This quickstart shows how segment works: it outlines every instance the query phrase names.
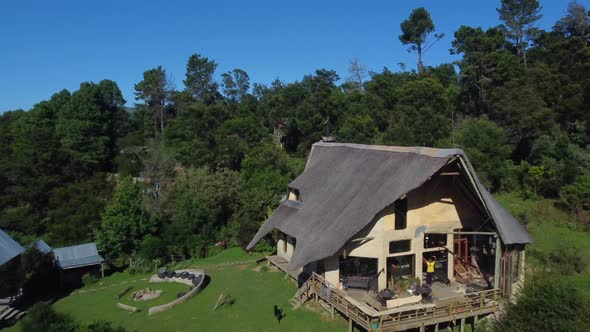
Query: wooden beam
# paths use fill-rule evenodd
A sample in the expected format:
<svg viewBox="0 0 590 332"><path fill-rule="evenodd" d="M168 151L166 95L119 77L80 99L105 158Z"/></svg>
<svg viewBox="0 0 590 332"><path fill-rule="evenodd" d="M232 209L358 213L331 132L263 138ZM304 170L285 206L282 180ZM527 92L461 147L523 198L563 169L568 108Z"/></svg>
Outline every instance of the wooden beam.
<svg viewBox="0 0 590 332"><path fill-rule="evenodd" d="M495 258L495 262L494 281L494 288L498 289L499 288L500 276L500 266L501 250L502 252L501 246L501 242L499 237L496 238Z"/></svg>
<svg viewBox="0 0 590 332"><path fill-rule="evenodd" d="M498 237L498 234L495 232L479 232L469 231L461 232L463 231L460 231L456 232L449 232L437 233L440 234L444 234L463 235L488 235Z"/></svg>

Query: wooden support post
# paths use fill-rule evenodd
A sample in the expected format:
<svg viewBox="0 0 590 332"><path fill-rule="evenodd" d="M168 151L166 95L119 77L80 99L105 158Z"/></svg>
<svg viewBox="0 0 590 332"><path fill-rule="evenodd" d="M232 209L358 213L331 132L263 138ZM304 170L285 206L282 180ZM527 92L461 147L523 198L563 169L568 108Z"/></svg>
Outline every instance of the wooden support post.
<svg viewBox="0 0 590 332"><path fill-rule="evenodd" d="M501 245L501 240L499 236L497 237L496 238L495 259L494 285L494 288L498 289L500 284L500 266L501 250L502 252Z"/></svg>
<svg viewBox="0 0 590 332"><path fill-rule="evenodd" d="M460 332L465 332L465 317L464 317L462 318L461 319Z"/></svg>
<svg viewBox="0 0 590 332"><path fill-rule="evenodd" d="M423 321L420 327L420 332L425 332L425 326Z"/></svg>
<svg viewBox="0 0 590 332"><path fill-rule="evenodd" d="M435 325L434 330L434 332L439 332L439 325L438 321Z"/></svg>
<svg viewBox="0 0 590 332"><path fill-rule="evenodd" d="M348 329L349 332L353 332L353 323L352 318L349 317L348 320L349 320Z"/></svg>
<svg viewBox="0 0 590 332"><path fill-rule="evenodd" d="M104 263L101 263L101 275L103 279L104 277Z"/></svg>
<svg viewBox="0 0 590 332"><path fill-rule="evenodd" d="M475 328L478 322L478 315L476 315L474 316L473 329L471 330L475 331Z"/></svg>
<svg viewBox="0 0 590 332"><path fill-rule="evenodd" d="M333 321L335 318L335 310L334 305L331 305L331 317Z"/></svg>

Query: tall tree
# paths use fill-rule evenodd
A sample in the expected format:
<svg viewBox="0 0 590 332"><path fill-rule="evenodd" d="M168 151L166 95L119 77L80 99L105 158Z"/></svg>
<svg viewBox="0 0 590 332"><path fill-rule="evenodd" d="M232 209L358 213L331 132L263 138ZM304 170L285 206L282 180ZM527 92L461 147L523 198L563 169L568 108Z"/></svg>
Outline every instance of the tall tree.
<svg viewBox="0 0 590 332"><path fill-rule="evenodd" d="M566 15L557 22L554 29L569 37L581 37L587 40L590 40L590 12L581 4L574 0L569 2Z"/></svg>
<svg viewBox="0 0 590 332"><path fill-rule="evenodd" d="M443 34L435 34L435 39L432 43L428 43L427 39L430 34L435 31L435 27L428 11L423 7L421 7L413 10L408 19L404 20L401 24L402 33L399 37L399 40L405 45L410 45L409 51L415 51L418 55L418 71L420 74L423 70L423 63L422 58L424 53L427 52L430 47L444 36Z"/></svg>
<svg viewBox="0 0 590 332"><path fill-rule="evenodd" d="M165 119L166 108L169 102L169 98L172 91L171 85L167 79L165 70L160 66L143 72L143 80L134 85L135 91L135 99L144 103L137 106L147 108L147 112L151 117L154 128L154 133L155 137L164 137Z"/></svg>
<svg viewBox="0 0 590 332"><path fill-rule="evenodd" d="M536 34L538 30L533 24L543 16L540 13L542 8L537 0L501 0L501 7L497 9L500 19L505 23L502 27L508 37L513 43L517 50L517 53L526 67L526 49L530 41Z"/></svg>
<svg viewBox="0 0 590 332"><path fill-rule="evenodd" d="M509 45L503 32L495 27L486 30L465 26L461 26L454 34L455 38L452 42L451 54L463 54L462 58L458 63L460 70L460 92L458 100L458 110L465 114L480 115L489 113L489 97L494 88L501 86L509 80L520 77L524 74L519 58L506 49Z"/></svg>
<svg viewBox="0 0 590 332"><path fill-rule="evenodd" d="M357 86L358 90L363 91L364 89L363 85L366 78L368 76L367 67L360 62L359 58L356 57L350 60L348 70L351 76L347 78L347 81L353 83Z"/></svg>
<svg viewBox="0 0 590 332"><path fill-rule="evenodd" d="M241 69L237 68L222 74L222 86L224 95L230 100L235 102L239 102L247 93L250 86L250 81L248 73Z"/></svg>
<svg viewBox="0 0 590 332"><path fill-rule="evenodd" d="M102 223L96 234L97 243L102 250L110 257L118 257L132 253L136 248L144 236L151 233L155 230L153 220L146 216L142 210L142 199L141 188L137 185L135 185L130 177L126 177L121 180L117 188L112 201L105 209L102 215Z"/></svg>
<svg viewBox="0 0 590 332"><path fill-rule="evenodd" d="M500 189L502 177L506 174L506 161L510 156L511 149L507 140L507 135L504 129L498 126L487 118L487 115L480 118L467 118L460 124L456 134L457 144L466 152L477 171L479 177L486 186L494 190Z"/></svg>
<svg viewBox="0 0 590 332"><path fill-rule="evenodd" d="M125 103L120 90L115 82L108 80L103 80L97 84L93 83L82 83L79 90L73 93L62 111L58 113L56 129L63 149L70 159L70 169L74 176L92 173L97 170L109 170L115 152L116 120Z"/></svg>
<svg viewBox="0 0 590 332"><path fill-rule="evenodd" d="M210 60L206 57L203 57L199 54L192 54L189 58L186 68L186 78L184 82L187 92L195 98L195 100L207 103L211 103L216 99L218 92L218 86L213 77L215 71L217 67L217 62Z"/></svg>

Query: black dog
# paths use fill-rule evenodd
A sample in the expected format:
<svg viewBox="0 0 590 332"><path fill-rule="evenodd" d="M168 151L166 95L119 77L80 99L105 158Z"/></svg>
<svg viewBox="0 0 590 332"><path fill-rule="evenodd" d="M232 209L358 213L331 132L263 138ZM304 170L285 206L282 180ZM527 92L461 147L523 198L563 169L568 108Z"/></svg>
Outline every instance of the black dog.
<svg viewBox="0 0 590 332"><path fill-rule="evenodd" d="M280 322L285 316L286 318L286 314L283 313L283 310L278 308L277 305L274 305L274 315L276 318L279 324L280 324Z"/></svg>

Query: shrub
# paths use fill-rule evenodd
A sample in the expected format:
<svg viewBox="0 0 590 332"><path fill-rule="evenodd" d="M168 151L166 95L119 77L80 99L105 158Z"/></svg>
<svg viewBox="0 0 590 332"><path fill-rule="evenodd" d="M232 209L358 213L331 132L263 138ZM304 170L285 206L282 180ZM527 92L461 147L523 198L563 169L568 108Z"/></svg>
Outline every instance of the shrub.
<svg viewBox="0 0 590 332"><path fill-rule="evenodd" d="M82 282L84 286L90 286L96 283L98 279L97 278L96 276L90 273L87 273L82 276Z"/></svg>
<svg viewBox="0 0 590 332"><path fill-rule="evenodd" d="M101 320L93 322L89 326L88 324L87 331L90 332L123 332L127 331L122 327L118 326L117 327L113 327L111 323L106 321L99 321Z"/></svg>
<svg viewBox="0 0 590 332"><path fill-rule="evenodd" d="M151 260L160 259L165 255L165 246L162 239L149 235L144 238L140 244L139 251L139 256L147 260Z"/></svg>
<svg viewBox="0 0 590 332"><path fill-rule="evenodd" d="M588 222L587 217L587 213L583 213L590 210L590 174L588 175L580 176L571 184L563 187L560 193L561 201L561 205L565 208L577 214L578 221L583 222Z"/></svg>
<svg viewBox="0 0 590 332"><path fill-rule="evenodd" d="M567 275L575 273L580 273L585 270L587 265L583 258L576 247L563 247L556 250L548 256L548 264L556 268L558 273Z"/></svg>
<svg viewBox="0 0 590 332"><path fill-rule="evenodd" d="M26 317L22 320L21 329L24 332L71 332L78 331L79 327L69 316L57 313L55 311L49 304L41 303L42 302L34 304L29 310Z"/></svg>
<svg viewBox="0 0 590 332"><path fill-rule="evenodd" d="M495 323L496 331L517 331L521 332L556 331L585 331L590 321L590 309L583 295L573 287L558 278L543 276L531 280L526 284L516 303L506 303L506 310Z"/></svg>
<svg viewBox="0 0 590 332"><path fill-rule="evenodd" d="M135 257L137 258L132 259L130 264L127 270L127 272L132 273L130 274L146 273L152 270L153 267L152 262L140 257Z"/></svg>

